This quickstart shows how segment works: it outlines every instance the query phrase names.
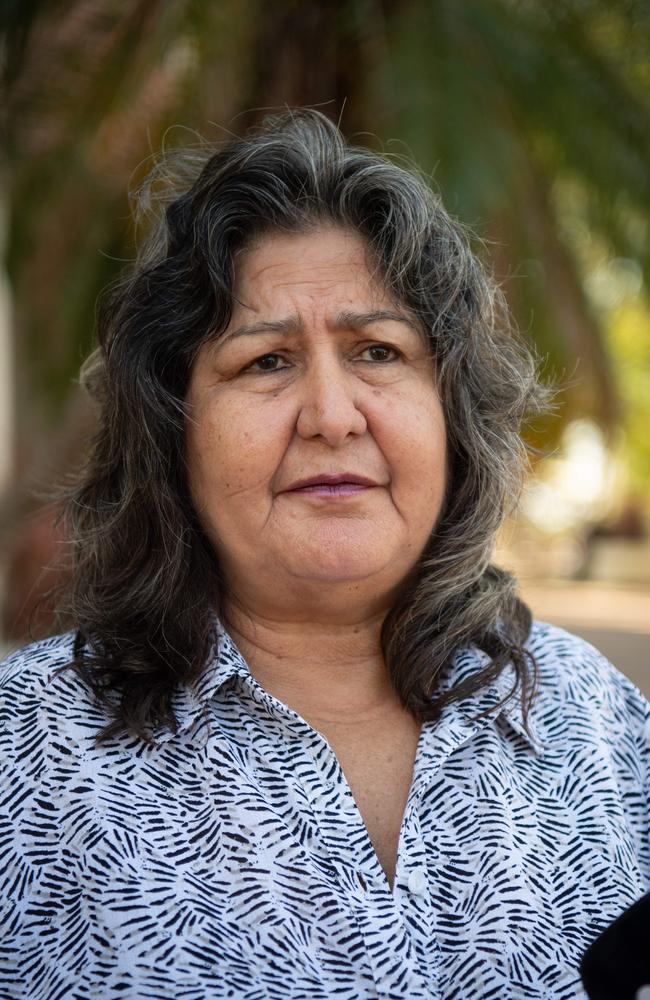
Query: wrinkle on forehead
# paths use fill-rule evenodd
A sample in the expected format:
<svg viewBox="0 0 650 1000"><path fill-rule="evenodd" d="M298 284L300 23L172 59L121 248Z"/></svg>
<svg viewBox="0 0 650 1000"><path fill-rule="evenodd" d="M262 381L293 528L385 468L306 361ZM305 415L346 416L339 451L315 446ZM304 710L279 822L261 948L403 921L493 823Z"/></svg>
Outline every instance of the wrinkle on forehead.
<svg viewBox="0 0 650 1000"><path fill-rule="evenodd" d="M315 248L310 238L315 234L272 234L264 238L242 255L235 278L235 312L238 307L256 313L272 304L265 301L280 290L293 300L292 292L299 296L305 308L315 309L321 304L320 299L338 289L341 303L362 299L369 309L388 304L396 305L393 297L368 266L369 248L364 238L355 232L336 227L325 227L317 232L322 233L322 239ZM296 245L304 240L304 252L296 262ZM325 253L329 236L337 237L329 254Z"/></svg>

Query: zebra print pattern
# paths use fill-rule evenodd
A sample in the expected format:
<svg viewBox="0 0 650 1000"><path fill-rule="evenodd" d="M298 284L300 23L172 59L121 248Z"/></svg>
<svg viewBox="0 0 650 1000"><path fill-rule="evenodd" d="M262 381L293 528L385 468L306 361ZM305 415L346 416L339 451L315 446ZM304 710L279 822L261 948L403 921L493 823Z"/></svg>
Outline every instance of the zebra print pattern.
<svg viewBox="0 0 650 1000"><path fill-rule="evenodd" d="M337 760L324 738L257 684L227 635L220 636L218 651L195 686L177 692L178 734L158 732L154 748L125 737L97 750L92 739L104 719L75 673L51 674L70 657L71 635L48 639L16 653L3 664L0 699L0 995L5 1000L296 1000L389 998L467 1000L584 997L576 967L584 950L601 929L650 887L650 838L648 832L648 705L640 693L589 645L557 628L536 623L529 643L541 667L541 687L533 712L534 737L526 736L518 707L493 708L511 680L506 674L490 689L446 708L439 722L424 725L402 828L395 888L390 891ZM457 656L444 685L454 684L484 663L484 654L468 648ZM493 706L478 722L471 716Z"/></svg>

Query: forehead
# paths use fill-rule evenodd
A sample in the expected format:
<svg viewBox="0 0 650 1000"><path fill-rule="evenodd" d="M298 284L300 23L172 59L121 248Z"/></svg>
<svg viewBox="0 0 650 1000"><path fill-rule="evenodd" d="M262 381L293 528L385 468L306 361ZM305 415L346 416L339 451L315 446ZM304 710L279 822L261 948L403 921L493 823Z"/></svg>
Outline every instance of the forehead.
<svg viewBox="0 0 650 1000"><path fill-rule="evenodd" d="M313 300L327 300L333 297L345 300L363 298L375 304L392 300L385 287L366 241L358 232L333 226L324 226L305 233L272 233L264 236L240 253L235 263L235 310L244 304L253 309L272 304L274 300L289 297L300 299L307 303Z"/></svg>

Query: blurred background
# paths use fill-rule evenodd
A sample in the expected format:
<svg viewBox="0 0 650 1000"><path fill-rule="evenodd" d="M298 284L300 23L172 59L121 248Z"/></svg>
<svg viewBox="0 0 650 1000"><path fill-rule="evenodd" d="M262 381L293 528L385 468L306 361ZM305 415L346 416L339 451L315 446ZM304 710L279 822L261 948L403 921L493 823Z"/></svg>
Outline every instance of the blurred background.
<svg viewBox="0 0 650 1000"><path fill-rule="evenodd" d="M648 0L289 0L1 0L4 152L1 159L0 232L5 264L0 277L0 643L3 650L53 629L52 600L45 595L58 581L54 489L75 472L95 419L76 382L79 366L92 344L96 295L133 259L136 235L130 199L161 150L237 134L273 108L316 105L360 143L418 163L449 209L482 238L476 247L496 273L524 335L537 346L547 377L560 383L556 413L526 429L527 438L544 455L536 458L520 512L499 539L497 560L515 571L535 614L586 636L650 695L650 31Z"/></svg>

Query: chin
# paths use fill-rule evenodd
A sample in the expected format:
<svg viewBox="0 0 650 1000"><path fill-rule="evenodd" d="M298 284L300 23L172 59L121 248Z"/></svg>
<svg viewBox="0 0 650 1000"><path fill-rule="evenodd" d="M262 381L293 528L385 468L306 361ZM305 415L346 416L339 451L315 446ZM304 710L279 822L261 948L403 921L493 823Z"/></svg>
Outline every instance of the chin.
<svg viewBox="0 0 650 1000"><path fill-rule="evenodd" d="M339 547L324 545L317 549L303 553L288 566L292 575L306 581L336 583L353 582L384 574L397 560L398 553L383 553L377 551L377 545L372 546L362 545Z"/></svg>
<svg viewBox="0 0 650 1000"><path fill-rule="evenodd" d="M346 563L336 564L327 564L319 563L305 566L295 567L293 571L294 576L306 582L332 584L360 581L373 576L382 570L372 566Z"/></svg>

